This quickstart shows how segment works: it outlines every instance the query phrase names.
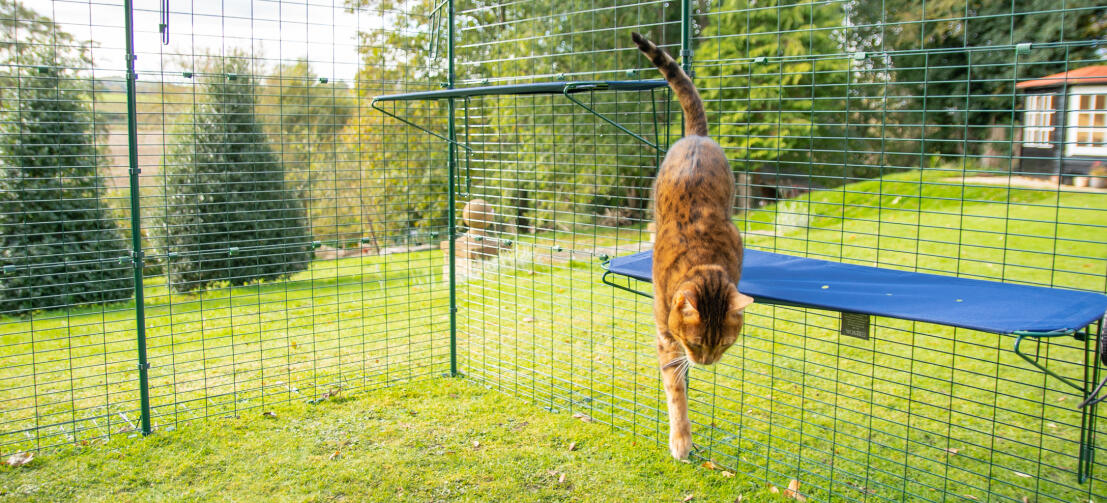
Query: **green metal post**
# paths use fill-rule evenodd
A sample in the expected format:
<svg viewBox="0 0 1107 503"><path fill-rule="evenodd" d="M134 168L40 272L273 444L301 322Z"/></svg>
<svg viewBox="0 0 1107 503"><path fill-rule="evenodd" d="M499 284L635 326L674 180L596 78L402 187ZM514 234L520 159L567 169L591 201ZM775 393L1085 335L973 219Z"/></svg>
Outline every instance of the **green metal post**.
<svg viewBox="0 0 1107 503"><path fill-rule="evenodd" d="M684 70L690 77L694 77L692 65L693 60L692 31L692 4L693 0L681 0L681 49L680 53L681 63Z"/></svg>
<svg viewBox="0 0 1107 503"><path fill-rule="evenodd" d="M449 266L450 352L450 377L457 377L457 310L456 287L456 259L455 255L456 237L456 198L454 181L456 174L456 164L457 138L455 126L455 98L450 97L448 101L448 220L449 250L448 257ZM448 0L447 30L448 34L448 72L447 89L453 89L455 85L455 32L454 28L455 18L455 0Z"/></svg>
<svg viewBox="0 0 1107 503"><path fill-rule="evenodd" d="M141 417L141 430L143 435L150 435L151 429L148 373L149 367L146 344L143 281L143 256L141 238L139 175L137 148L136 73L134 64L136 57L134 50L133 5L132 0L124 0L127 77L126 82L127 100L129 177L131 212L132 260L134 279L137 351L139 378Z"/></svg>

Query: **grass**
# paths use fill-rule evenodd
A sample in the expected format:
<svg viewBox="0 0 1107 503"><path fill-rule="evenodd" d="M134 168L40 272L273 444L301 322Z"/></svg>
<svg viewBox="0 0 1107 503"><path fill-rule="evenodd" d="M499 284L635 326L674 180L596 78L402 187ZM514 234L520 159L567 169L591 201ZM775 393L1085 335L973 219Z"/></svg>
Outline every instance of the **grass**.
<svg viewBox="0 0 1107 503"><path fill-rule="evenodd" d="M120 438L46 453L19 470L0 466L0 501L492 501L682 501L693 495L695 501L733 501L741 494L745 501L784 501L763 488L700 466L678 463L660 455L653 443L635 443L611 434L609 427L535 409L462 379L438 379L397 386L352 399L332 399L314 405L288 404L265 410L276 417L262 416L262 411L211 420L145 438Z"/></svg>
<svg viewBox="0 0 1107 503"><path fill-rule="evenodd" d="M242 287L214 289L199 295L171 293L160 277L147 282L146 320L153 422L161 427L201 417L222 415L275 402L312 399L337 388L353 390L442 373L448 366L447 294L441 279L441 254L425 252L312 263L311 268L287 281ZM137 419L138 402L133 303L52 311L0 320L0 351L6 363L0 382L0 406L4 410L0 424L0 451L9 452L89 439L132 429Z"/></svg>
<svg viewBox="0 0 1107 503"><path fill-rule="evenodd" d="M1070 501L1103 494L1101 483L1077 484L1075 474L1080 415L1072 406L1082 398L1027 365L1011 352L1011 337L901 320L878 319L870 341L840 337L835 313L757 305L748 311L746 334L718 366L692 371L694 435L702 454L757 479L779 484L801 478L805 492L818 500L898 499L939 500L948 498ZM1103 195L962 184L943 180L949 173L907 172L820 192L741 215L747 246L842 261L966 276L1104 291L1107 251L1102 242L1107 200ZM582 411L635 435L663 442L666 433L663 397L657 385L651 336L653 323L648 301L617 290L598 286L595 265L583 260L510 274L495 274L464 285L461 358L469 377L553 410ZM1084 345L1068 338L1041 344L1038 350L1056 370L1079 379ZM778 211L803 209L804 218L777 218ZM781 229L782 222L805 222L801 228Z"/></svg>
<svg viewBox="0 0 1107 503"><path fill-rule="evenodd" d="M604 424L605 455L623 456L642 448L650 461L673 467L663 448L667 426L652 344L652 316L646 300L601 284L595 255L613 245L631 246L646 237L639 229L596 229L515 239L519 252L459 284L458 366L467 385L436 379L449 368L447 293L439 251L319 262L287 282L214 290L198 296L173 294L151 279L148 317L156 440L161 449L211 436L213 446L243 444L215 433L221 423L243 421L240 435L323 409L301 405L331 395L368 394L355 402L373 410L384 396L405 407L451 407L454 401L489 400L501 409L582 427L569 416L581 412ZM901 320L876 319L871 340L840 338L834 313L757 305L748 311L746 334L718 366L691 372L693 432L701 456L738 472L744 489L801 480L803 492L818 500L939 500L948 498L1071 501L1107 495L1103 482L1076 483L1077 395L1035 371L1011 353L1012 338ZM1103 291L1107 253L1102 241L1107 203L1104 195L975 185L944 181L947 174L915 171L817 192L740 215L747 246L848 262ZM109 439L111 447L131 436L138 402L130 305L51 312L0 320L0 356L5 361L0 390L0 452ZM1039 353L1064 374L1079 376L1082 346L1068 338L1041 344ZM553 492L534 499L586 499L620 490L615 479L594 479L599 494ZM410 472L426 466L391 450L378 459ZM409 421L424 439L441 422L422 412ZM505 453L490 460L509 469L535 466ZM520 435L511 448L526 452L545 441ZM258 416L273 407L289 407L271 424ZM67 455L43 453L42 463L66 466ZM472 469L444 464L442 479ZM459 399L443 400L435 391L451 385ZM473 418L451 417L450 421L481 421L489 414L478 407ZM516 492L531 484L505 475ZM243 452L243 459L269 462L263 455ZM285 488L290 499L316 497ZM473 392L476 383L501 393ZM118 470L138 469L123 459Z"/></svg>

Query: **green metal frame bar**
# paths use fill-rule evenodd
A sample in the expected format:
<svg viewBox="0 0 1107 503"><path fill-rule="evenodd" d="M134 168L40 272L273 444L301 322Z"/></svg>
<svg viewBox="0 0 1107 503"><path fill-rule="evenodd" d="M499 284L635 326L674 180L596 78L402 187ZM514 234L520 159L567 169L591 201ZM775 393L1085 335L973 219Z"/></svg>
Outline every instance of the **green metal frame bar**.
<svg viewBox="0 0 1107 503"><path fill-rule="evenodd" d="M617 274L610 271L605 271L601 278L603 283L618 289L639 295L648 298L654 298L651 294L636 290L627 286L621 285L610 280L609 277ZM606 266L606 262L601 266Z"/></svg>
<svg viewBox="0 0 1107 503"><path fill-rule="evenodd" d="M431 135L444 141L465 149L471 153L472 149L466 145L460 143L456 141L456 135L452 135L448 132L446 136L433 131L390 112L377 105L378 101L391 101L389 100L380 100L375 98L371 103L371 107L381 112L386 115L414 128ZM450 97L450 107L453 111L453 97ZM452 123L448 128L453 128Z"/></svg>
<svg viewBox="0 0 1107 503"><path fill-rule="evenodd" d="M532 95L564 94L566 86L572 86L571 93L577 93L601 90L622 91L644 91L669 86L664 79L647 79L645 80L583 81L561 81L472 87L454 88L447 86L446 90L424 91L378 96L373 99L372 103L391 101L416 101L483 96Z"/></svg>
<svg viewBox="0 0 1107 503"><path fill-rule="evenodd" d="M600 82L602 83L569 83L564 86L561 93L570 101L625 133L633 137L643 143L651 147L658 152L666 151L656 143L652 142L637 134L580 101L574 98L571 94L581 88L590 87L588 90L604 90L608 89L608 83ZM655 136L658 130L655 126Z"/></svg>
<svg viewBox="0 0 1107 503"><path fill-rule="evenodd" d="M1095 460L1095 442L1097 411L1099 400L1093 400L1094 395L1100 390L1107 381L1102 381L1095 389L1085 392L1085 400L1081 405L1081 425L1080 452L1078 460L1078 483L1083 483L1092 477ZM1101 363L1105 355L1103 351L1103 318L1097 323L1095 332L1086 332L1085 343L1095 342L1095 349L1090 365L1088 359L1089 353L1085 347L1085 382L1090 384L1099 381Z"/></svg>
<svg viewBox="0 0 1107 503"><path fill-rule="evenodd" d="M448 197L449 285L450 363L450 377L458 377L457 360L457 310L456 255L456 241L457 237L456 226L456 198L454 181L457 168L456 164L457 140L455 121L456 104L454 97L449 97L448 102L448 161ZM448 19L447 23L448 35L447 47L448 59L448 76L447 87L452 90L455 84L456 77L455 70L455 0L448 0L447 11ZM471 153L471 149L465 145L461 146ZM377 100L373 99L373 105L375 109Z"/></svg>
<svg viewBox="0 0 1107 503"><path fill-rule="evenodd" d="M1021 344L1027 338L1039 339L1072 336L1077 335L1077 330L1069 330L1050 332L1041 332L1021 331L1011 334L1017 336L1013 349L1014 353L1042 372L1057 379L1072 388L1082 393L1086 391L1084 387L1067 378L1056 373L1040 363L1034 358L1021 351Z"/></svg>
<svg viewBox="0 0 1107 503"><path fill-rule="evenodd" d="M150 367L147 355L144 306L143 275L144 264L141 237L141 229L138 154L137 149L137 124L136 73L134 63L136 57L134 47L133 0L125 0L124 5L127 73L126 78L129 175L131 216L132 254L132 265L134 273L135 311L136 337L140 395L141 421L141 433L148 436L151 432L151 426L148 371Z"/></svg>
<svg viewBox="0 0 1107 503"><path fill-rule="evenodd" d="M458 141L453 122L454 99L459 98L469 98L475 96L541 95L550 94L562 94L571 102L659 152L666 151L658 145L658 141L650 141L571 96L576 93L596 91L645 91L668 86L667 82L661 79L626 81L601 81L553 82L474 87L457 89L453 87L453 70L446 90L419 92L378 96L371 101L371 107L401 122L449 143L464 148L470 155L473 149ZM379 106L379 102L437 100L448 99L451 107L449 132L444 136L396 115ZM452 28L449 40L453 41ZM449 66L453 67L452 55ZM655 126L655 135L659 134Z"/></svg>
<svg viewBox="0 0 1107 503"><path fill-rule="evenodd" d="M681 0L681 51L680 55L682 68L689 77L694 77L693 63L692 22L692 0Z"/></svg>
<svg viewBox="0 0 1107 503"><path fill-rule="evenodd" d="M1100 381L1100 362L1105 358L1103 344L1103 328L1104 320L1101 319L1081 330L1068 330L1049 332L1018 331L1014 333L1017 337L1014 347L1014 352L1037 369L1075 389L1084 399L1079 406L1081 410L1081 425L1077 475L1079 483L1084 483L1092 477L1094 465L1097 406L1105 398L1096 396L1107 384L1107 380ZM1085 341L1083 383L1079 384L1051 370L1034 358L1020 350L1021 342L1028 338L1042 339L1069 336ZM1091 351L1086 346L1091 343L1095 343L1095 349ZM1093 383L1100 383L1093 388Z"/></svg>

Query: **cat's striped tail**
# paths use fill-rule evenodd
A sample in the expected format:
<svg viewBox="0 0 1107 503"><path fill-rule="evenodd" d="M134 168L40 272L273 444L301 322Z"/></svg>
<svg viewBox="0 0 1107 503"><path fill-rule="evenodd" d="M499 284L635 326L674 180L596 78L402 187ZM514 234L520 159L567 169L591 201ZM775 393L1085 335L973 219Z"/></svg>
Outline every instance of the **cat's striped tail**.
<svg viewBox="0 0 1107 503"><path fill-rule="evenodd" d="M640 34L632 32L632 38L639 48L656 67L661 71L676 95L682 107L685 120L685 136L693 135L704 136L708 135L707 121L703 102L694 84L689 77L665 50L658 47Z"/></svg>

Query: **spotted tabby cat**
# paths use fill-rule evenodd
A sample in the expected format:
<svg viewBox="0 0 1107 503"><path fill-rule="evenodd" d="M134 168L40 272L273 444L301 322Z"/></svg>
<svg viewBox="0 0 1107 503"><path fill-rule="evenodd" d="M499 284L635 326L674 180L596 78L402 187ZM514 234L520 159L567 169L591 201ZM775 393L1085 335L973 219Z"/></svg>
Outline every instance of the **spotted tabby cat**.
<svg viewBox="0 0 1107 503"><path fill-rule="evenodd" d="M743 326L743 311L754 299L738 292L743 252L741 236L731 220L735 180L722 148L709 137L703 102L690 78L667 53L636 32L631 36L639 48L664 75L682 106L685 122L685 136L671 147L662 164L653 187L656 234L653 256L654 313L658 329L657 345L662 377L667 396L670 428L669 445L672 457L686 459L692 446L688 416L685 374L692 364L708 365L717 362L736 339Z"/></svg>

